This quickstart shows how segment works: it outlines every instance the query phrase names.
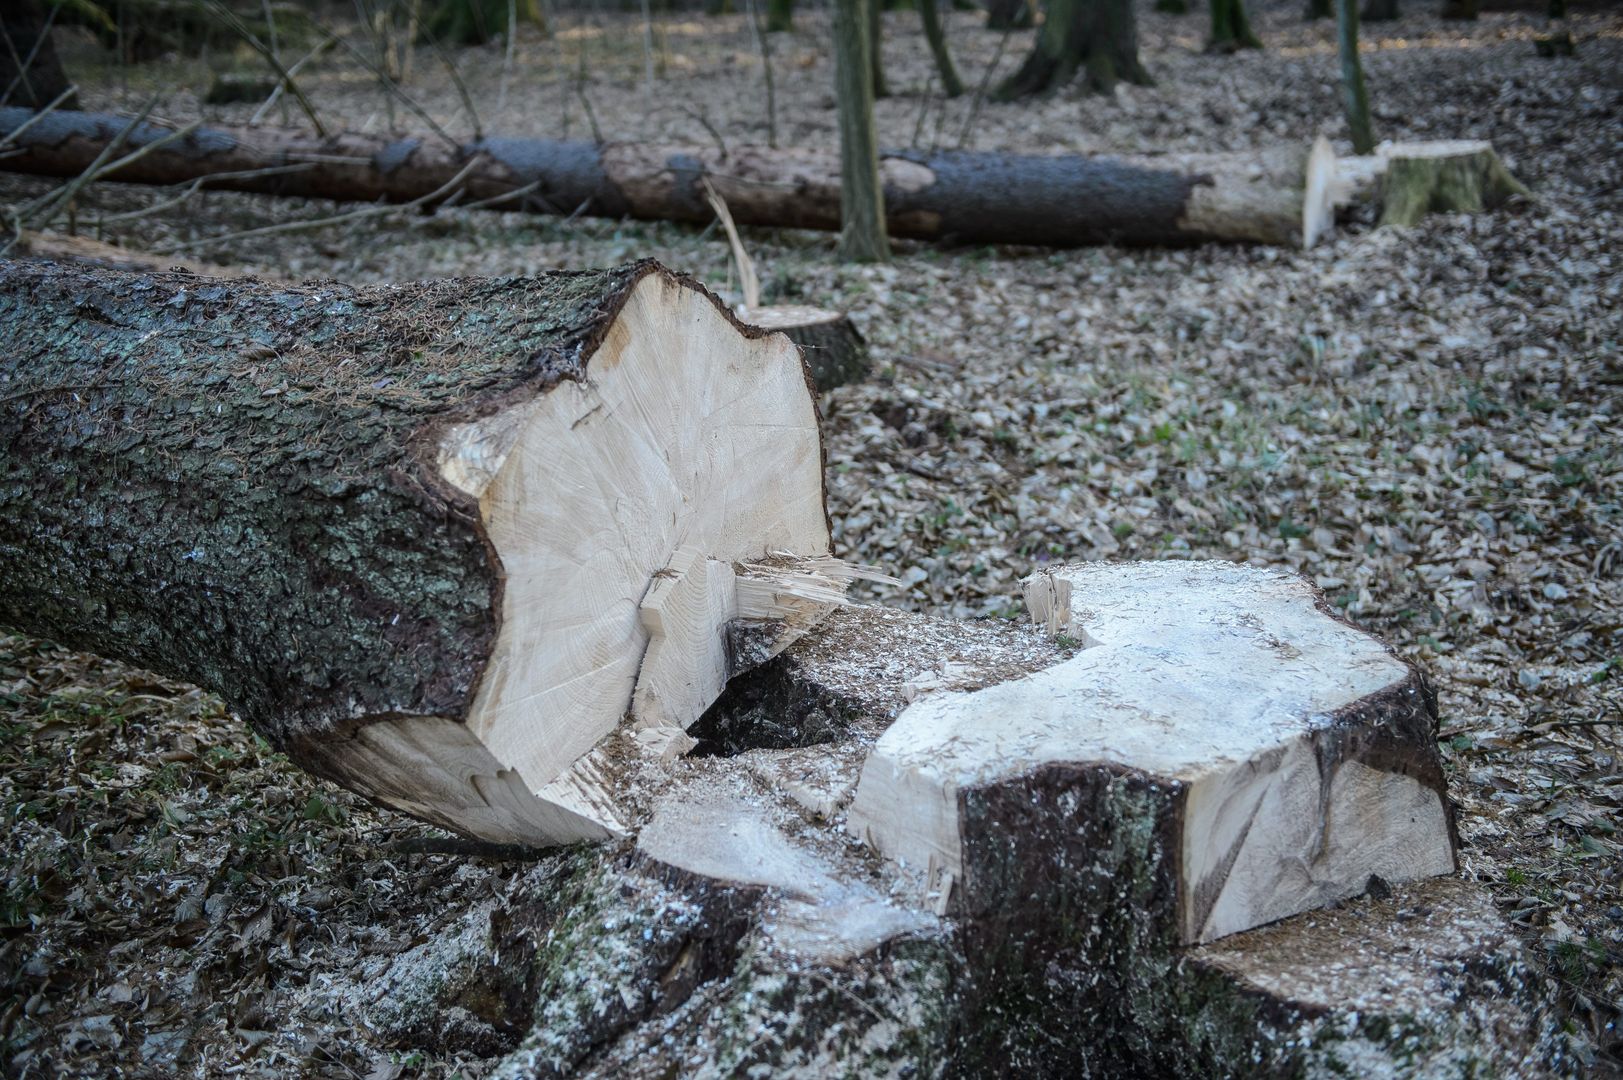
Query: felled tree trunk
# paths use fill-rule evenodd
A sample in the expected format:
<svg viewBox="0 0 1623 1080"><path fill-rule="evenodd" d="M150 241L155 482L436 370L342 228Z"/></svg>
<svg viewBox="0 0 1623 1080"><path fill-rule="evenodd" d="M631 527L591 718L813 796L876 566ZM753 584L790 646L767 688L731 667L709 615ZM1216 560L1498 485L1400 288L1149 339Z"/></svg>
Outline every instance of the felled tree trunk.
<svg viewBox="0 0 1623 1080"><path fill-rule="evenodd" d="M607 271L354 289L9 264L0 277L0 623L139 664L216 690L261 732L307 768L399 809L486 840L539 845L610 836L622 829L617 760L598 748L618 730L626 746L666 752L745 661L718 646L731 623L750 627L754 661L767 657L840 597L842 565L829 558L816 408L798 352L785 338L742 326L702 288L647 262Z"/></svg>
<svg viewBox="0 0 1623 1080"><path fill-rule="evenodd" d="M740 224L840 230L842 188L840 155L823 150L641 145L495 138L455 148L440 142L346 134L326 140L293 132L201 128L142 156L110 177L127 183L174 184L209 176L214 187L331 199L407 202L460 187L471 200L513 195L506 208L709 223L715 216L704 183L707 179ZM1033 156L953 151L884 153L878 166L888 235L960 243L1005 243L1060 247L1094 244L1185 244L1214 240L1310 245L1328 221L1320 195L1334 160L1327 147L1219 154L1173 154L1130 157ZM79 175L129 122L106 114L51 114L15 140L21 152L0 159L0 169L59 176ZM173 132L158 124L141 124L125 140L132 151ZM0 110L0 133L15 131L29 118L22 110ZM274 166L287 167L276 175L230 175Z"/></svg>
<svg viewBox="0 0 1623 1080"><path fill-rule="evenodd" d="M1039 31L1037 41L1020 69L997 89L996 98L1004 101L1056 91L1082 73L1089 91L1108 92L1119 81L1148 86L1152 81L1139 59L1135 16L1131 0L1048 0L1046 19Z"/></svg>
<svg viewBox="0 0 1623 1080"><path fill-rule="evenodd" d="M10 0L0 12L0 104L34 110L43 109L71 87L55 50L45 10L39 0ZM76 108L75 99L70 96L61 103L61 107Z"/></svg>

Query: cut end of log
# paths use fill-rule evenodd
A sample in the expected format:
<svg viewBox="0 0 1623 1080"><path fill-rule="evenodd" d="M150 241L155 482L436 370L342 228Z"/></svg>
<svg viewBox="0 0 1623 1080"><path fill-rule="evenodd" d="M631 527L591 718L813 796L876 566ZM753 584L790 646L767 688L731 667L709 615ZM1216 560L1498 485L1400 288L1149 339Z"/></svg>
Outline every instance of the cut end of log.
<svg viewBox="0 0 1623 1080"><path fill-rule="evenodd" d="M724 627L736 618L783 618L787 644L795 618L758 615L734 563L763 564L777 551L815 560L829 551L815 407L794 349L781 339L745 337L702 292L657 273L636 284L578 381L566 380L543 395L449 430L441 442L438 464L445 481L474 497L503 572L502 622L466 726L491 754L538 792L559 780L632 711L643 727L682 730L709 706L727 676ZM572 838L544 835L524 838L532 844ZM658 752L682 743L669 734ZM576 808L591 818L593 798Z"/></svg>
<svg viewBox="0 0 1623 1080"><path fill-rule="evenodd" d="M846 315L810 306L789 305L749 308L740 313L740 318L753 325L769 330L783 333L801 349L809 372L818 391L825 392L839 386L865 379L870 372L866 342Z"/></svg>
<svg viewBox="0 0 1623 1080"><path fill-rule="evenodd" d="M1334 189L1337 172L1337 156L1328 140L1321 135L1315 141L1309 154L1305 170L1302 216L1301 246L1304 250L1312 248L1317 242L1334 224Z"/></svg>
<svg viewBox="0 0 1623 1080"><path fill-rule="evenodd" d="M1454 870L1452 830L1431 732L1431 705L1414 672L1372 638L1328 615L1311 585L1295 576L1229 564L1171 562L1063 567L1037 576L1025 588L1037 624L1089 646L1049 669L969 693L941 693L910 705L874 747L849 813L850 828L891 858L961 888L960 906L972 912L999 888L978 861L975 805L995 804L997 790L1043 772L1061 778L1082 769L1141 779L1143 829L1169 830L1178 862L1172 877L1178 938L1205 942L1359 893L1372 873L1397 882Z"/></svg>

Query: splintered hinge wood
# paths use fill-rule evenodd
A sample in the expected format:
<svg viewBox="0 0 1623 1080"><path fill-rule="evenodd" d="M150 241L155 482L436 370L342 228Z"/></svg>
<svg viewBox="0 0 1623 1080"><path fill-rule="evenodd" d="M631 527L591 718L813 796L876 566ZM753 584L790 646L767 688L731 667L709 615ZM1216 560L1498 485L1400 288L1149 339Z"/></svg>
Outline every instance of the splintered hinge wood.
<svg viewBox="0 0 1623 1080"><path fill-rule="evenodd" d="M798 557L787 553L774 553L766 560L738 565L737 589L739 617L756 619L795 619L815 610L819 618L828 608L849 603L846 593L852 580L867 580L888 585L901 585L900 580L870 566L850 563L833 556Z"/></svg>
<svg viewBox="0 0 1623 1080"><path fill-rule="evenodd" d="M1050 636L1056 636L1071 631L1071 580L1049 571L1041 571L1027 578L1023 583L1023 595L1026 608L1034 623Z"/></svg>
<svg viewBox="0 0 1623 1080"><path fill-rule="evenodd" d="M649 638L633 692L632 711L636 728L686 730L710 707L734 673L727 643L727 625L741 620L759 624L768 632L757 660L769 659L819 623L829 610L847 603L846 591L851 581L859 579L896 583L894 579L875 569L826 556L803 557L776 552L757 562L733 564L712 558L693 548L683 548L674 553L668 565L655 574L639 608L639 619Z"/></svg>

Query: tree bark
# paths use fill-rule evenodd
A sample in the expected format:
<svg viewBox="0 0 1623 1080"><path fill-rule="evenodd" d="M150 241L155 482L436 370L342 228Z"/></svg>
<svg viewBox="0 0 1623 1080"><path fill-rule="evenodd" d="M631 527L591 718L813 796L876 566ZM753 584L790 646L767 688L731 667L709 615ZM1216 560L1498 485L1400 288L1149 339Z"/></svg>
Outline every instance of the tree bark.
<svg viewBox="0 0 1623 1080"><path fill-rule="evenodd" d="M1303 17L1308 21L1334 17L1332 0L1309 0Z"/></svg>
<svg viewBox="0 0 1623 1080"><path fill-rule="evenodd" d="M873 98L875 91L873 52L878 46L873 29L878 0L836 0L834 15L836 85L840 136L840 175L839 196L841 232L840 254L847 261L868 262L888 260L889 255L884 194L881 186L876 133L873 118Z"/></svg>
<svg viewBox="0 0 1623 1080"><path fill-rule="evenodd" d="M770 33L789 32L793 30L793 10L794 0L767 0L767 13L766 30Z"/></svg>
<svg viewBox="0 0 1623 1080"><path fill-rule="evenodd" d="M1388 21L1400 18L1399 0L1366 0L1360 15L1361 21Z"/></svg>
<svg viewBox="0 0 1623 1080"><path fill-rule="evenodd" d="M842 174L839 156L818 150L645 145L495 138L455 147L433 140L345 134L326 140L288 131L201 128L139 158L109 178L129 183L168 184L280 166L279 174L225 177L213 182L219 188L339 200L409 202L443 189L467 169L462 185L466 200L486 200L529 188L500 206L550 213L707 222L714 218L702 181L708 179L740 224L841 230ZM956 151L887 153L879 164L884 219L890 235L958 243L1003 243L1058 247L1105 243L1132 245L1185 244L1214 240L1298 244L1317 235L1303 220L1322 220L1309 150L1120 157L1036 156ZM128 124L122 118L96 114L51 114L13 140L20 152L0 159L0 169L56 176L78 176ZM135 150L173 131L148 122L130 133L126 146ZM18 130L30 117L24 110L0 110L0 133ZM846 96L861 95L866 80L857 80Z"/></svg>
<svg viewBox="0 0 1623 1080"><path fill-rule="evenodd" d="M0 567L0 622L192 681L220 693L264 735L307 768L397 808L483 839L539 845L610 836L620 828L607 768L587 759L633 710L640 741L663 748L717 695L729 672L705 670L698 646L721 631L676 602L653 611L647 598L655 581L673 586L673 550L723 562L736 589L721 597L724 617L763 620L765 653L787 642L802 615L750 607L743 586L788 575L775 596L795 598L824 577L828 540L814 399L798 351L784 338L740 325L704 290L651 264L530 279L378 287L296 286L22 263L0 268ZM782 561L785 551L815 559L810 571Z"/></svg>
<svg viewBox="0 0 1623 1080"><path fill-rule="evenodd" d="M1262 42L1251 29L1243 0L1210 0L1211 34L1207 49L1212 51L1231 52L1247 48L1262 48Z"/></svg>
<svg viewBox="0 0 1623 1080"><path fill-rule="evenodd" d="M1440 13L1442 18L1452 20L1472 21L1477 19L1480 7L1480 0L1445 0Z"/></svg>
<svg viewBox="0 0 1623 1080"><path fill-rule="evenodd" d="M1119 80L1146 86L1153 82L1139 60L1135 15L1131 0L1049 0L1046 18L1038 33L1037 42L1020 69L997 89L995 98L1004 101L1057 91L1081 73L1090 92L1109 92Z"/></svg>
<svg viewBox="0 0 1623 1080"><path fill-rule="evenodd" d="M926 38L932 53L945 96L950 98L963 94L964 87L954 65L949 51L936 0L919 0L919 8Z"/></svg>
<svg viewBox="0 0 1623 1080"><path fill-rule="evenodd" d="M1367 155L1373 152L1375 143L1371 122L1368 98L1359 50L1358 15L1357 0L1336 0L1338 48L1341 68L1341 84L1344 112L1355 154Z"/></svg>
<svg viewBox="0 0 1623 1080"><path fill-rule="evenodd" d="M34 110L43 108L65 92L70 86L54 47L49 20L39 0L12 0L0 14L0 104ZM59 107L76 109L75 99L69 96Z"/></svg>

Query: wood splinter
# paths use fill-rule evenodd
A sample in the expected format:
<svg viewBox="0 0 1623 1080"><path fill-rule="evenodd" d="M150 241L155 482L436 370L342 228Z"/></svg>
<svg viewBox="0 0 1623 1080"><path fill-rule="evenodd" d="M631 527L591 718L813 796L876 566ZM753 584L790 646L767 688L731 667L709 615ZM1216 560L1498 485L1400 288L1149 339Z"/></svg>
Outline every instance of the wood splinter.
<svg viewBox="0 0 1623 1080"><path fill-rule="evenodd" d="M637 729L674 731L659 748L667 756L672 745L690 749L694 741L684 733L718 697L728 680L774 656L821 622L831 608L847 604L846 590L852 580L863 579L892 584L900 582L872 568L851 564L830 556L799 557L781 552L764 561L737 564L709 557L690 547L678 550L669 565L655 575L638 613L650 637L631 703ZM740 632L750 632L753 647L745 655L733 646Z"/></svg>

